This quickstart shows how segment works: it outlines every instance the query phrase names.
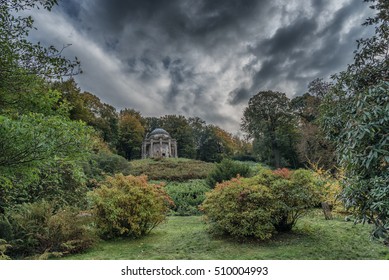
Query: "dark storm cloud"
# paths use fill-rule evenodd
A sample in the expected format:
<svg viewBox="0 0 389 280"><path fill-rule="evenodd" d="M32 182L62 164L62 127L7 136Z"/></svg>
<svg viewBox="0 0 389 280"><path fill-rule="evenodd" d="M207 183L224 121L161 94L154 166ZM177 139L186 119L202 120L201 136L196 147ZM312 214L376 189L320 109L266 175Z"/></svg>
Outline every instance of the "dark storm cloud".
<svg viewBox="0 0 389 280"><path fill-rule="evenodd" d="M262 52L269 56L285 56L289 54L294 52L296 48L307 45L308 41L311 40L318 26L314 18L300 18L288 25L288 26L278 29L273 37L261 43L253 52L257 53Z"/></svg>
<svg viewBox="0 0 389 280"><path fill-rule="evenodd" d="M185 81L192 79L194 74L193 69L189 69L184 65L180 59L178 59L171 62L169 62L169 66L167 68L169 72L169 75L171 83L169 90L166 96L165 102L165 106L170 107L171 105L175 105L175 97L180 94L184 94L181 90L183 89L179 88L186 82Z"/></svg>
<svg viewBox="0 0 389 280"><path fill-rule="evenodd" d="M344 68L352 59L356 39L362 37L364 30L360 25L367 16L367 5L358 0L314 0L308 1L256 0L139 0L135 1L115 0L65 0L60 3L58 15L64 18L64 29L50 30L42 25L53 38L70 27L69 35L62 35L66 44L70 39L74 40L75 54L80 57L86 74L77 78L82 88L90 91L118 108L133 107L145 114L184 114L188 116L199 116L208 122L215 123L233 131L237 129L243 108L250 97L260 90L277 90L286 92L290 96L303 93L308 83L316 77L326 77Z"/></svg>
<svg viewBox="0 0 389 280"><path fill-rule="evenodd" d="M286 26L279 28L271 38L261 41L254 47L249 48L249 51L254 54L256 58L265 57L259 70L254 73L252 80L252 86L249 88L238 88L230 92L230 103L234 105L242 103L246 103L250 96L260 90L264 90L276 88L277 84L288 81L296 83L293 94L302 94L306 89L307 84L319 75L325 78L345 67L352 57L352 50L355 40L359 38L363 34L360 24L365 16L366 8L362 3L356 3L352 1L335 12L332 20L325 27L319 25L318 19L320 14L325 6L325 1L312 1L314 12L307 17L300 16ZM357 25L351 28L345 34L340 32L350 20L353 16L359 16L360 20ZM283 88L284 91L289 89ZM286 92L290 95L291 92Z"/></svg>
<svg viewBox="0 0 389 280"><path fill-rule="evenodd" d="M89 10L80 14L85 29L89 30L89 34L93 34L109 49L121 50L121 56L132 55L133 46L139 42L146 43L143 49L134 51L139 55L127 58L129 68L129 72L143 71L139 77L144 81L151 79L156 65L160 59L164 69L168 71L170 79L170 86L165 95L164 103L167 108L181 105L176 103L177 95L185 95L194 96L195 101L201 97L203 85L185 84L192 81L195 74L191 61L185 62L186 57L191 54L189 50L182 51L182 48L211 52L215 56L223 56L223 45L229 47L239 41L246 28L245 23L252 19L253 15L260 15L267 5L262 4L261 9L257 9L262 1L154 1L94 1L92 5L88 6ZM173 60L169 55L177 56L177 54L183 58ZM127 33L126 29L130 29L130 37L122 36ZM114 43L110 42L115 38ZM160 56L164 56L161 61ZM143 68L138 66L143 64Z"/></svg>
<svg viewBox="0 0 389 280"><path fill-rule="evenodd" d="M68 16L74 19L78 19L80 14L81 6L79 1L70 0L68 1L61 1L60 0L59 5L64 11Z"/></svg>
<svg viewBox="0 0 389 280"><path fill-rule="evenodd" d="M220 38L225 35L221 31L225 31L228 33L240 31L245 27L241 25L256 14L259 16L258 10L259 4L263 10L269 1L248 0L244 1L236 0L225 1L174 0L163 1L152 0L132 1L114 0L108 1L104 0L88 1L88 5L80 7L75 0L72 0L61 3L64 8L65 12L72 11L76 5L82 12L78 12L78 20L82 22L82 28L89 30L95 36L119 36L128 28L133 28L133 32L137 33L137 37L144 39L154 34L149 34L150 30L150 26L156 31L161 32L165 36L172 40L188 40L194 43L208 42L212 43L216 43L214 38Z"/></svg>
<svg viewBox="0 0 389 280"><path fill-rule="evenodd" d="M237 88L230 92L228 102L232 105L236 105L245 102L249 99L252 94L247 88L243 87L239 88Z"/></svg>

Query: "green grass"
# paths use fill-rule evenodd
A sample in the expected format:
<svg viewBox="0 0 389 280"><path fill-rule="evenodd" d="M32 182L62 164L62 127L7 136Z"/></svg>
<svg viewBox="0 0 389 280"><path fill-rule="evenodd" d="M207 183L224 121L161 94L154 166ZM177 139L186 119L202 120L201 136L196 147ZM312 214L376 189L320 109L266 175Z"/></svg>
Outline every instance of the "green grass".
<svg viewBox="0 0 389 280"><path fill-rule="evenodd" d="M265 242L251 241L241 242L225 238L211 236L207 232L201 217L197 216L182 217L174 216L169 217L167 223L162 224L149 235L143 238L135 240L126 240L104 241L86 253L67 257L67 259L85 259L89 260L98 259L112 260L123 259L136 259L141 260L161 259L165 260L180 259L197 259L201 260L208 259L303 259L389 259L389 248L377 242L370 240L369 235L370 227L366 225L355 225L340 218L329 221L325 220L319 212L315 212L303 218L298 222L295 230L290 233L278 235L272 239Z"/></svg>
<svg viewBox="0 0 389 280"><path fill-rule="evenodd" d="M143 174L147 175L150 180L173 181L184 181L192 179L202 179L206 178L209 172L211 171L214 164L201 161L182 158L163 158L158 160L151 159L135 160L130 162L131 166L131 174L135 175L139 175Z"/></svg>

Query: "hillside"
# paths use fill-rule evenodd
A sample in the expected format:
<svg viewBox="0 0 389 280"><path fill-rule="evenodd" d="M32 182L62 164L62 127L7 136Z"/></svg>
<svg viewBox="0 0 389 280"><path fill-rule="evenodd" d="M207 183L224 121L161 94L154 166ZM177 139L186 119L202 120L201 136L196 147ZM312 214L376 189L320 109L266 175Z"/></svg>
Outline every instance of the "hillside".
<svg viewBox="0 0 389 280"><path fill-rule="evenodd" d="M130 162L131 166L131 175L139 175L143 174L147 175L150 180L182 181L194 179L205 179L212 168L214 164L201 161L182 158L163 158L158 160L150 159L134 160Z"/></svg>

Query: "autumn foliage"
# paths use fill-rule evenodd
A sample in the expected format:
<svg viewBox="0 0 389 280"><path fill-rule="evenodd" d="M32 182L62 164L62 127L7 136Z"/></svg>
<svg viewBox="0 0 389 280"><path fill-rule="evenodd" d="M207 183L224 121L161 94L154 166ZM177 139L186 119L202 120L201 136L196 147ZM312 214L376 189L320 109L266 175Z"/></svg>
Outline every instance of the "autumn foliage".
<svg viewBox="0 0 389 280"><path fill-rule="evenodd" d="M240 238L243 237L254 237L262 240L270 238L274 232L290 231L296 223L298 219L310 209L320 203L321 197L320 185L314 172L306 170L300 169L293 172L287 169L272 171L268 169L261 169L256 176L249 178L236 178L217 184L214 190L207 194L207 198L202 205L203 210L211 232L218 234L225 234Z"/></svg>
<svg viewBox="0 0 389 280"><path fill-rule="evenodd" d="M164 221L169 210L173 203L169 196L165 192L162 185L149 184L146 176L126 176L119 174L112 177L109 177L103 182L101 187L93 191L90 195L93 202L93 214L96 220L96 224L100 233L103 238L108 239L118 237L139 237L149 233L154 228L159 224Z"/></svg>

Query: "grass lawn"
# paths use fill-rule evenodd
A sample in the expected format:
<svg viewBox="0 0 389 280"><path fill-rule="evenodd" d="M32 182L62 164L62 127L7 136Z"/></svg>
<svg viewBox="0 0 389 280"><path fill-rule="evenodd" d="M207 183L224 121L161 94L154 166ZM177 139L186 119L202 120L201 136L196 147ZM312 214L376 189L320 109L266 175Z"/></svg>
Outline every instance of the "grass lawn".
<svg viewBox="0 0 389 280"><path fill-rule="evenodd" d="M110 260L127 259L136 259L143 260L162 259L166 260L177 259L196 259L200 260L211 259L312 259L389 259L389 248L377 242L369 240L369 225L355 225L351 222L345 222L341 217L327 222L319 212L314 212L299 221L295 230L291 233L279 235L268 241L250 241L242 242L210 236L207 232L201 217L197 216L189 216L185 217L173 216L169 217L167 222L159 226L149 235L143 238L135 240L127 240L103 241L86 253L66 257L66 259L85 259L89 260L98 259Z"/></svg>

